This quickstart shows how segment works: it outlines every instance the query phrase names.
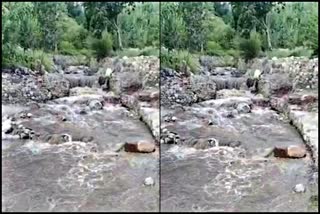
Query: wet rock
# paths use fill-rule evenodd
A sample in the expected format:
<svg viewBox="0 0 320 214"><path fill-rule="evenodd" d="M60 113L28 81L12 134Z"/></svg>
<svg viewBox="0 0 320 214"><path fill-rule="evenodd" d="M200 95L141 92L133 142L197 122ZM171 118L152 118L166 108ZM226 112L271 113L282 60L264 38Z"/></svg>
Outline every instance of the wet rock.
<svg viewBox="0 0 320 214"><path fill-rule="evenodd" d="M197 95L198 101L203 101L211 99L214 99L216 96L216 85L213 78L200 75L193 75L190 80L190 86L193 93Z"/></svg>
<svg viewBox="0 0 320 214"><path fill-rule="evenodd" d="M151 142L139 141L141 142L129 142L125 143L124 148L126 152L130 152L145 153L150 153L155 151L155 144Z"/></svg>
<svg viewBox="0 0 320 214"><path fill-rule="evenodd" d="M224 112L222 114L223 117L230 118L234 118L235 116L235 112L233 110L231 111L232 110Z"/></svg>
<svg viewBox="0 0 320 214"><path fill-rule="evenodd" d="M164 121L167 122L174 122L178 119L176 118L178 117L168 115L164 116Z"/></svg>
<svg viewBox="0 0 320 214"><path fill-rule="evenodd" d="M304 148L300 146L291 146L287 147L282 147L284 148L279 147L275 147L273 151L275 157L284 158L302 158L306 156L306 152L305 148Z"/></svg>
<svg viewBox="0 0 320 214"><path fill-rule="evenodd" d="M55 134L48 136L48 138L47 139L49 144L53 144L55 145L64 143L69 142L73 141L72 140L72 139L71 135L67 134Z"/></svg>
<svg viewBox="0 0 320 214"><path fill-rule="evenodd" d="M12 123L11 125L11 120L7 119L8 120L2 121L2 132L5 132L3 133L8 134L12 132L13 130Z"/></svg>
<svg viewBox="0 0 320 214"><path fill-rule="evenodd" d="M231 97L237 97L246 96L246 91L242 90L232 89L223 89L218 91L217 91L216 95L216 99L221 99Z"/></svg>
<svg viewBox="0 0 320 214"><path fill-rule="evenodd" d="M120 72L122 73L117 73L113 74L110 80L110 87L116 94L127 93L129 94L138 90L141 88L142 88L142 80L140 75L136 72Z"/></svg>
<svg viewBox="0 0 320 214"><path fill-rule="evenodd" d="M88 113L88 112L86 108L82 108L79 110L79 114L84 115Z"/></svg>
<svg viewBox="0 0 320 214"><path fill-rule="evenodd" d="M208 139L199 139L195 142L197 143L193 143L193 147L196 149L206 149L219 145L219 143L216 139L212 138Z"/></svg>
<svg viewBox="0 0 320 214"><path fill-rule="evenodd" d="M288 75L286 74L270 74L272 75L267 75L259 81L258 85L258 89L260 93L264 95L265 97L276 96L281 96L288 93L292 90L293 86L291 81L290 80Z"/></svg>
<svg viewBox="0 0 320 214"><path fill-rule="evenodd" d="M165 144L179 144L180 142L180 136L177 134L169 131L165 129L163 129L161 133L161 142Z"/></svg>
<svg viewBox="0 0 320 214"><path fill-rule="evenodd" d="M93 100L89 102L89 106L91 110L101 110L103 107L102 103L100 101L96 100Z"/></svg>
<svg viewBox="0 0 320 214"><path fill-rule="evenodd" d="M69 66L65 69L64 73L67 74L74 74L89 75L93 72L90 71L90 68L86 66L81 65L79 66Z"/></svg>
<svg viewBox="0 0 320 214"><path fill-rule="evenodd" d="M147 186L151 186L155 185L155 183L152 177L147 177L144 181L144 185Z"/></svg>
<svg viewBox="0 0 320 214"><path fill-rule="evenodd" d="M64 76L56 74L47 74L44 79L45 85L46 88L51 92L52 98L59 98L64 97L69 95L70 84L69 82Z"/></svg>
<svg viewBox="0 0 320 214"><path fill-rule="evenodd" d="M250 107L247 103L240 103L236 106L238 107L236 108L239 113L250 113L251 112L251 108Z"/></svg>
<svg viewBox="0 0 320 214"><path fill-rule="evenodd" d="M302 193L306 192L306 188L305 187L303 184L297 184L293 189L294 192L297 193Z"/></svg>
<svg viewBox="0 0 320 214"><path fill-rule="evenodd" d="M288 156L292 158L301 158L305 157L307 152L306 153L306 149L300 146L289 146L287 149Z"/></svg>
<svg viewBox="0 0 320 214"><path fill-rule="evenodd" d="M20 132L19 134L19 138L22 139L33 139L33 138L35 135L34 131L30 129L26 128L21 128L23 129L18 132Z"/></svg>
<svg viewBox="0 0 320 214"><path fill-rule="evenodd" d="M221 142L220 141L219 146L225 146L234 148L237 147L241 146L242 143L239 141L231 141L227 142Z"/></svg>
<svg viewBox="0 0 320 214"><path fill-rule="evenodd" d="M138 99L141 101L146 102L150 102L152 100L151 95L151 93L150 92L142 91L144 92L140 92L138 95Z"/></svg>
<svg viewBox="0 0 320 214"><path fill-rule="evenodd" d="M77 96L91 94L96 94L97 92L97 90L93 88L87 87L87 86L85 87L75 87L70 89L70 96Z"/></svg>

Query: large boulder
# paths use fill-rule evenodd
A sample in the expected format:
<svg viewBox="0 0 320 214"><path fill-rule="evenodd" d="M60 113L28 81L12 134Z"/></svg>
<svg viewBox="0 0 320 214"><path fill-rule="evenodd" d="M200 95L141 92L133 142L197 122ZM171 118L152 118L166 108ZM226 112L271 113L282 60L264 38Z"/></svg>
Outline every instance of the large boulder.
<svg viewBox="0 0 320 214"><path fill-rule="evenodd" d="M135 92L141 88L142 88L142 79L138 72L119 72L113 74L110 80L110 89L114 91L117 94L127 93L128 94Z"/></svg>
<svg viewBox="0 0 320 214"><path fill-rule="evenodd" d="M211 99L214 99L216 95L216 85L214 81L211 77L208 77L200 75L194 75L193 77L192 75L190 80L191 90L197 95L198 99L198 101L203 101Z"/></svg>
<svg viewBox="0 0 320 214"><path fill-rule="evenodd" d="M258 91L266 97L269 98L272 96L281 96L290 92L293 88L292 82L290 80L289 76L286 74L280 74L276 73L274 74L266 75L262 78L261 79L258 84Z"/></svg>
<svg viewBox="0 0 320 214"><path fill-rule="evenodd" d="M64 97L69 95L70 85L69 81L63 76L59 74L47 74L46 76L45 74L44 81L45 87L51 92L52 98L57 98Z"/></svg>

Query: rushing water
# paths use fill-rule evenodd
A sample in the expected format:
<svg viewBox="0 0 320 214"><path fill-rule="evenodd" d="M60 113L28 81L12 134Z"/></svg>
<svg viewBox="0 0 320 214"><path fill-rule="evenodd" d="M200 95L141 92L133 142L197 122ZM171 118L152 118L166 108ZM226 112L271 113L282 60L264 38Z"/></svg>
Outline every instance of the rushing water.
<svg viewBox="0 0 320 214"><path fill-rule="evenodd" d="M279 159L272 157L264 158L262 154L267 150L276 146L281 147L292 145L305 145L298 132L280 115L268 108L253 106L251 113L237 113L230 117L226 116L226 111L231 111L237 104L251 99L241 98L213 100L196 104L183 110L179 109L162 111L162 117L173 115L177 118L175 122L163 122L162 126L168 130L178 134L182 140L181 145L162 145L161 154L161 211L310 211L310 198L316 188L309 183L312 162L310 155L302 159ZM220 146L202 150L198 150L190 146L189 139L206 139L215 138L223 145L238 140L242 144L238 147ZM304 184L308 190L304 193L293 193L293 187L300 183ZM212 121L212 125L208 125L208 121Z"/></svg>
<svg viewBox="0 0 320 214"><path fill-rule="evenodd" d="M159 161L156 153L152 154L132 154L124 152L115 152L124 142L141 140L152 141L153 139L149 131L141 121L126 109L118 105L108 104L101 110L93 110L81 115L78 110L85 106L78 100L84 100L81 96L56 100L47 104L41 104L39 109L29 109L17 106L3 106L3 116L19 112L23 110L32 114L32 118L20 119L22 125L32 129L41 136L48 134L58 134L67 133L72 136L73 141L57 145L51 145L41 140L21 140L3 137L2 142L2 211L131 211L159 211L159 184L158 180L159 174ZM155 186L144 186L144 179L148 177L152 177L155 182ZM80 142L85 137L94 137L91 142ZM61 121L61 117L65 117L67 121Z"/></svg>

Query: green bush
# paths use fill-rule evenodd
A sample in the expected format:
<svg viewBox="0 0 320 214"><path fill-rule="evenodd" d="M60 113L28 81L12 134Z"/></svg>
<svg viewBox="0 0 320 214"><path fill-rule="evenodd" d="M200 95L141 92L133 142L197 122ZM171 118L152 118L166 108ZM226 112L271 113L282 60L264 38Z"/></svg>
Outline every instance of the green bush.
<svg viewBox="0 0 320 214"><path fill-rule="evenodd" d="M240 56L240 51L236 49L229 49L231 50L226 50L225 52L227 56L231 56L235 58L239 58Z"/></svg>
<svg viewBox="0 0 320 214"><path fill-rule="evenodd" d="M85 48L82 49L78 51L80 55L83 55L87 57L88 58L89 58L93 57L94 53L93 54L93 50Z"/></svg>
<svg viewBox="0 0 320 214"><path fill-rule="evenodd" d="M37 69L39 65L38 63L39 63L44 66L45 70L49 72L53 69L53 64L54 66L53 59L52 55L49 54L44 52L41 50L32 50L28 52L25 53L28 55L30 54L31 58L28 65L27 66L32 69Z"/></svg>
<svg viewBox="0 0 320 214"><path fill-rule="evenodd" d="M91 43L91 47L93 50L95 55L98 59L102 59L103 58L111 55L112 51L113 43L112 36L111 34L107 32L103 32L102 37L101 39L93 39L93 41Z"/></svg>
<svg viewBox="0 0 320 214"><path fill-rule="evenodd" d="M53 67L53 57L49 54L41 50L30 50L32 49L25 50L19 46L7 44L2 47L3 53L4 53L2 57L3 57L2 65L3 67L20 66L24 66L35 70L39 69L41 65L44 66L45 70L47 71L51 71Z"/></svg>
<svg viewBox="0 0 320 214"><path fill-rule="evenodd" d="M239 46L240 52L241 50L241 55L243 56L246 61L254 58L258 56L261 50L261 42L258 34L253 32L253 33L250 34L250 38L248 39L241 39Z"/></svg>
<svg viewBox="0 0 320 214"><path fill-rule="evenodd" d="M145 47L145 48L141 50L140 55L147 56L159 56L159 48L155 47Z"/></svg>
<svg viewBox="0 0 320 214"><path fill-rule="evenodd" d="M232 41L234 37L235 33L234 29L229 25L224 22L223 19L217 16L210 16L204 21L203 26L205 30L206 40L206 41L215 42L222 48L220 49L230 49L232 45Z"/></svg>
<svg viewBox="0 0 320 214"><path fill-rule="evenodd" d="M161 67L168 67L178 71L183 64L184 62L189 67L191 72L195 73L199 70L200 66L199 62L198 57L192 54L187 51L161 51Z"/></svg>
<svg viewBox="0 0 320 214"><path fill-rule="evenodd" d="M68 55L78 55L78 51L76 49L73 44L67 41L62 41L61 43L60 41L59 47L59 51L61 54Z"/></svg>
<svg viewBox="0 0 320 214"><path fill-rule="evenodd" d="M74 48L75 49L80 49L84 48L85 44L85 40L87 36L88 32L83 26L78 24L74 19L65 15L61 17L57 23L57 29L59 33L60 37L60 43L63 42L69 42ZM71 49L67 49L68 52Z"/></svg>
<svg viewBox="0 0 320 214"><path fill-rule="evenodd" d="M224 56L225 54L225 53L222 47L221 46L221 45L214 41L209 41L207 44L207 49L206 53L209 55L216 56Z"/></svg>
<svg viewBox="0 0 320 214"><path fill-rule="evenodd" d="M305 57L309 58L312 56L313 52L314 51L305 47L297 47L292 50L288 49L275 49L266 53L269 59L270 58L275 57L279 58L283 58L292 56L297 57Z"/></svg>
<svg viewBox="0 0 320 214"><path fill-rule="evenodd" d="M312 55L313 54L313 50L303 47L297 47L295 48L291 51L291 52L290 56L299 57L305 57L310 58Z"/></svg>
<svg viewBox="0 0 320 214"><path fill-rule="evenodd" d="M291 53L292 52L288 49L284 49L278 48L280 49L274 49L271 51L266 52L266 53L268 57L268 58L272 58L275 57L280 58L289 57Z"/></svg>

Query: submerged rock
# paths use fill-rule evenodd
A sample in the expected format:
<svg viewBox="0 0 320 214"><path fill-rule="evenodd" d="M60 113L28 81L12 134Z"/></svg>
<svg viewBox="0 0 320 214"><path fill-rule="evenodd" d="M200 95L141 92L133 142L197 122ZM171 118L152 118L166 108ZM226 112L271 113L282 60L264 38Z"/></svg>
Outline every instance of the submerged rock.
<svg viewBox="0 0 320 214"><path fill-rule="evenodd" d="M155 144L151 142L141 141L139 142L127 142L124 146L125 151L128 152L148 153L154 152L155 150Z"/></svg>
<svg viewBox="0 0 320 214"><path fill-rule="evenodd" d="M275 147L273 151L275 157L284 158L302 158L306 156L306 149L301 146L289 146L287 147Z"/></svg>
<svg viewBox="0 0 320 214"><path fill-rule="evenodd" d="M96 100L93 100L89 102L89 106L91 110L101 110L103 107L102 103L100 101Z"/></svg>
<svg viewBox="0 0 320 214"><path fill-rule="evenodd" d="M238 107L236 108L239 113L250 113L251 112L251 108L250 107L247 103L240 103L236 106Z"/></svg>
<svg viewBox="0 0 320 214"><path fill-rule="evenodd" d="M297 193L302 193L306 192L306 188L305 187L303 184L297 184L293 189L294 192Z"/></svg>
<svg viewBox="0 0 320 214"><path fill-rule="evenodd" d="M144 185L147 186L153 186L155 183L152 177L147 177L144 181Z"/></svg>

